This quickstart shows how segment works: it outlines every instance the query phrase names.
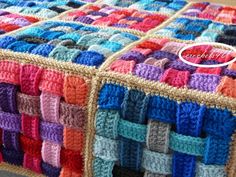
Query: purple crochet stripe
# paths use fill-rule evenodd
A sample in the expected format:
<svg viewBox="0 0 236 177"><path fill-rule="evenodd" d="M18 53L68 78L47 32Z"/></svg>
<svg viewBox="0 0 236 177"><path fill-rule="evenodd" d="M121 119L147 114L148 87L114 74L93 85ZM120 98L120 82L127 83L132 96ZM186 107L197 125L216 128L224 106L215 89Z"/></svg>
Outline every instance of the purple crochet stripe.
<svg viewBox="0 0 236 177"><path fill-rule="evenodd" d="M130 25L127 24L116 24L112 25L113 27L126 28Z"/></svg>
<svg viewBox="0 0 236 177"><path fill-rule="evenodd" d="M18 18L16 19L12 22L16 25L21 26L21 27L30 25L31 23L25 19L21 18Z"/></svg>
<svg viewBox="0 0 236 177"><path fill-rule="evenodd" d="M149 65L144 63L139 63L141 64L137 64L134 70L134 74L138 76L149 80L153 80L158 81L163 72L163 69L156 66Z"/></svg>
<svg viewBox="0 0 236 177"><path fill-rule="evenodd" d="M0 16L10 14L9 12L4 11L0 10Z"/></svg>
<svg viewBox="0 0 236 177"><path fill-rule="evenodd" d="M189 65L181 61L178 61L177 60L173 61L172 63L170 63L169 67L179 70L186 70L192 73L196 70L196 67Z"/></svg>
<svg viewBox="0 0 236 177"><path fill-rule="evenodd" d="M41 121L40 128L40 133L42 140L47 140L55 142L59 144L61 144L63 141L63 126L59 124L47 122L45 121Z"/></svg>
<svg viewBox="0 0 236 177"><path fill-rule="evenodd" d="M90 24L93 23L94 20L91 18L86 16L83 16L76 18L75 21L79 21L86 24Z"/></svg>
<svg viewBox="0 0 236 177"><path fill-rule="evenodd" d="M109 15L103 12L95 11L93 11L87 14L95 16L100 16L105 17Z"/></svg>
<svg viewBox="0 0 236 177"><path fill-rule="evenodd" d="M17 150L15 151L20 151L21 149L20 150L19 137L19 133L7 131L8 130L3 130L2 140L3 140L4 147L6 147L8 149Z"/></svg>
<svg viewBox="0 0 236 177"><path fill-rule="evenodd" d="M137 62L135 63L140 63L144 62L145 58L146 57L142 54L138 52L134 51L130 51L121 56L121 59L124 60L133 60Z"/></svg>
<svg viewBox="0 0 236 177"><path fill-rule="evenodd" d="M226 75L230 77L236 78L236 71L230 70L228 69L224 69L222 75Z"/></svg>
<svg viewBox="0 0 236 177"><path fill-rule="evenodd" d="M143 20L143 18L136 17L132 17L130 16L125 19L132 21L142 22Z"/></svg>
<svg viewBox="0 0 236 177"><path fill-rule="evenodd" d="M4 129L5 130L16 132L20 132L21 128L21 116L19 114L15 114L3 112L0 112L0 128Z"/></svg>
<svg viewBox="0 0 236 177"><path fill-rule="evenodd" d="M168 58L168 59L173 61L178 59L178 55L168 52L164 51L157 51L153 53L148 57L153 57L157 59L159 59Z"/></svg>
<svg viewBox="0 0 236 177"><path fill-rule="evenodd" d="M189 84L189 88L197 89L199 90L211 92L215 91L220 81L221 77L217 75L207 74L195 73L191 75L191 78Z"/></svg>
<svg viewBox="0 0 236 177"><path fill-rule="evenodd" d="M17 88L17 87L11 84L0 83L0 111L5 112L13 113L17 114L18 113L16 100Z"/></svg>

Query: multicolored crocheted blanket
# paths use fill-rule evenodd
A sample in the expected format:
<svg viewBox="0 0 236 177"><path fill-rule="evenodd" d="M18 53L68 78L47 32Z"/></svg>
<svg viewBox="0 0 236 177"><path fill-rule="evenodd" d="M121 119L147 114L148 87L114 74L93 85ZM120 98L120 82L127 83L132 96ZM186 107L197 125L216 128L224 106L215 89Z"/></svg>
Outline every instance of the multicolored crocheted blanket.
<svg viewBox="0 0 236 177"><path fill-rule="evenodd" d="M191 3L185 0L22 0L0 0L0 165L0 169L28 177L46 176L51 177L217 177L236 177L236 37L236 7L206 2Z"/></svg>

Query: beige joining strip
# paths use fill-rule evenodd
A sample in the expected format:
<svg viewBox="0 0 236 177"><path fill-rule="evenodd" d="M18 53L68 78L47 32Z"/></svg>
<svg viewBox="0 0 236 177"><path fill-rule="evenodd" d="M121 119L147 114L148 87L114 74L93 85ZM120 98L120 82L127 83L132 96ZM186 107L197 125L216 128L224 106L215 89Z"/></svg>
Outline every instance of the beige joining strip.
<svg viewBox="0 0 236 177"><path fill-rule="evenodd" d="M10 172L20 175L26 176L29 177L45 177L44 175L40 174L38 174L32 171L19 166L11 165L7 163L3 162L1 163L0 164L0 170L4 170Z"/></svg>
<svg viewBox="0 0 236 177"><path fill-rule="evenodd" d="M236 175L236 131L232 137L232 139L230 151L228 163L226 167L226 170L228 174L228 177L235 177Z"/></svg>
<svg viewBox="0 0 236 177"><path fill-rule="evenodd" d="M93 154L92 156L93 148L93 142L95 134L95 116L97 109L97 103L100 87L101 89L101 78L97 77L92 78L92 82L91 95L89 99L88 110L88 121L86 129L86 141L85 156L85 162L84 169L85 167L84 176L87 177L93 177Z"/></svg>

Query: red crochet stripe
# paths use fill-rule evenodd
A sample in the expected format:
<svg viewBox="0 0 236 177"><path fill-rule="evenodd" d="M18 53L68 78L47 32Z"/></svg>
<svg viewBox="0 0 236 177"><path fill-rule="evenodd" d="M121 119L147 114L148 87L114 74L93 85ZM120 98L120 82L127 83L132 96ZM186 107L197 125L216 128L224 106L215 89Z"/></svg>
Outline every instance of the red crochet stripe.
<svg viewBox="0 0 236 177"><path fill-rule="evenodd" d="M26 18L29 22L34 23L39 21L39 19L32 17L28 16L24 16L24 18Z"/></svg>
<svg viewBox="0 0 236 177"><path fill-rule="evenodd" d="M153 51L159 50L163 47L162 46L158 44L151 41L146 40L146 41L142 42L136 46L138 47L137 48L151 49Z"/></svg>
<svg viewBox="0 0 236 177"><path fill-rule="evenodd" d="M21 123L22 131L23 134L28 137L36 140L40 140L39 126L40 120L38 116L31 116L24 114L22 114L21 119L22 119Z"/></svg>
<svg viewBox="0 0 236 177"><path fill-rule="evenodd" d="M23 166L24 168L29 169L37 173L42 173L41 168L41 160L42 162L41 158L38 158L31 155L32 154L25 153L24 155Z"/></svg>
<svg viewBox="0 0 236 177"><path fill-rule="evenodd" d="M42 145L42 141L38 140L34 140L26 137L26 136L21 135L20 138L20 140L21 146L24 152L30 154L34 157L39 158L41 158L41 151Z"/></svg>
<svg viewBox="0 0 236 177"><path fill-rule="evenodd" d="M62 166L70 169L75 172L80 173L82 173L83 169L83 158L80 152L78 151L74 151L62 148L64 149L61 150L61 154L60 158L61 164Z"/></svg>

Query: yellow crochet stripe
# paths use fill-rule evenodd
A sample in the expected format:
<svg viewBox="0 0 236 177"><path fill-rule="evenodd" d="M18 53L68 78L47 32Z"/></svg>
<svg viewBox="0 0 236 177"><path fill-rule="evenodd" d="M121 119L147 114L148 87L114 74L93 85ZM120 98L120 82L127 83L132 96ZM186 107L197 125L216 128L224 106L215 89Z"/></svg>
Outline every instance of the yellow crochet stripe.
<svg viewBox="0 0 236 177"><path fill-rule="evenodd" d="M8 171L9 172L20 175L30 177L45 177L44 175L35 173L33 171L25 169L25 168L18 166L8 164L8 163L3 162L1 163L0 164L0 170Z"/></svg>

